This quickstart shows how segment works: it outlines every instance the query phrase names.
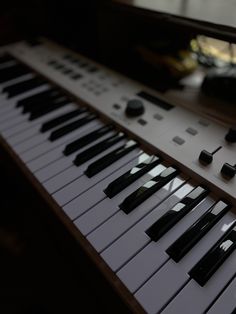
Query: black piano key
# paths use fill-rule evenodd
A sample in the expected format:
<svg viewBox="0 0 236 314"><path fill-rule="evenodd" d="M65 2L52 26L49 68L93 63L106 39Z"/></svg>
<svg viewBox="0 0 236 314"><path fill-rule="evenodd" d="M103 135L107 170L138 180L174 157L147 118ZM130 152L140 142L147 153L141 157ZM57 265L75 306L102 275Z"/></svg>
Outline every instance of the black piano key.
<svg viewBox="0 0 236 314"><path fill-rule="evenodd" d="M166 250L167 254L176 262L179 262L193 247L223 216L230 208L230 205L222 201L219 201L214 205L188 229Z"/></svg>
<svg viewBox="0 0 236 314"><path fill-rule="evenodd" d="M67 97L59 94L57 96L55 92L54 96L50 97L47 99L43 100L38 99L38 100L33 102L30 104L23 106L23 110L22 113L32 113L36 111L49 106L53 104L53 103L57 103L63 100L68 100L69 103L69 101Z"/></svg>
<svg viewBox="0 0 236 314"><path fill-rule="evenodd" d="M45 122L42 126L40 131L43 133L55 127L76 117L85 112L87 110L84 108L80 108L82 109L77 109L64 114L59 116L55 118Z"/></svg>
<svg viewBox="0 0 236 314"><path fill-rule="evenodd" d="M225 233L221 238L200 260L189 272L190 277L194 279L199 285L203 287L211 277L220 267L231 253L235 250L236 246L236 222Z"/></svg>
<svg viewBox="0 0 236 314"><path fill-rule="evenodd" d="M156 166L161 162L160 158L156 156L151 156L145 160L134 167L112 182L105 188L104 192L110 199L119 193L136 180Z"/></svg>
<svg viewBox="0 0 236 314"><path fill-rule="evenodd" d="M44 91L28 97L22 99L17 102L16 107L21 107L25 109L26 107L26 109L31 106L35 104L42 103L43 101L47 101L56 97L58 97L62 95L60 91L55 88L51 88L49 89Z"/></svg>
<svg viewBox="0 0 236 314"><path fill-rule="evenodd" d="M65 106L71 102L65 97L61 98L60 98L54 102L46 105L44 103L42 107L37 108L37 109L30 112L30 115L29 120L32 121L41 117L47 114L64 106Z"/></svg>
<svg viewBox="0 0 236 314"><path fill-rule="evenodd" d="M45 84L45 81L40 78L34 78L26 80L25 81L14 84L3 88L2 92L8 94L8 98L9 98L13 97L30 90Z"/></svg>
<svg viewBox="0 0 236 314"><path fill-rule="evenodd" d="M0 56L0 64L2 64L13 61L15 61L17 60L10 55L6 53Z"/></svg>
<svg viewBox="0 0 236 314"><path fill-rule="evenodd" d="M120 141L125 138L125 137L124 133L120 132L120 133L113 135L106 139L100 142L89 148L78 154L73 162L76 166L79 166L88 161L97 155Z"/></svg>
<svg viewBox="0 0 236 314"><path fill-rule="evenodd" d="M121 158L139 146L140 145L136 142L132 140L130 140L125 144L106 155L100 158L88 166L84 173L85 173L86 176L90 178L97 174L109 166L113 163Z"/></svg>
<svg viewBox="0 0 236 314"><path fill-rule="evenodd" d="M68 156L73 153L87 145L98 139L102 136L106 134L113 129L113 126L111 125L106 125L108 126L104 126L86 135L68 144L65 148L63 152L65 156Z"/></svg>
<svg viewBox="0 0 236 314"><path fill-rule="evenodd" d="M21 64L16 64L18 65L8 66L10 67L5 67L2 69L0 69L0 83L3 83L16 78L30 73L29 69L25 66Z"/></svg>
<svg viewBox="0 0 236 314"><path fill-rule="evenodd" d="M88 123L96 118L96 115L88 115L85 117L81 118L66 125L58 129L54 130L51 134L49 138L50 141L54 141L77 129Z"/></svg>
<svg viewBox="0 0 236 314"><path fill-rule="evenodd" d="M183 217L189 212L205 198L208 193L207 189L201 186L198 186L186 196L178 203L171 209L168 211L151 226L146 232L146 234L150 237L152 241L157 241L168 231Z"/></svg>
<svg viewBox="0 0 236 314"><path fill-rule="evenodd" d="M179 174L179 170L173 167L169 167L162 172L162 173L157 176L153 178L135 191L130 195L119 205L120 209L124 211L127 215L128 214L133 211L133 210L147 199L161 188Z"/></svg>

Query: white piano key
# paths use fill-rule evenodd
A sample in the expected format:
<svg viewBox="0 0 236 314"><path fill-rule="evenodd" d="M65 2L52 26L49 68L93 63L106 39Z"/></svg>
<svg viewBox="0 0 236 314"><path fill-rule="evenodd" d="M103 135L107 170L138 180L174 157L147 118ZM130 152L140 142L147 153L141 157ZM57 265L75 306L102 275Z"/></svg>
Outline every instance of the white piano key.
<svg viewBox="0 0 236 314"><path fill-rule="evenodd" d="M149 212L182 185L187 179L183 177L177 176L162 188L140 205L137 208L127 215L122 211L118 212L106 222L88 236L87 238L99 253L119 237L127 230L131 227L139 220Z"/></svg>
<svg viewBox="0 0 236 314"><path fill-rule="evenodd" d="M142 153L130 161L121 168L116 171L81 195L76 198L63 207L64 212L69 216L71 220L73 220L81 215L96 204L101 201L107 197L103 191L107 186L107 185L138 164L142 162L151 156L145 153Z"/></svg>
<svg viewBox="0 0 236 314"><path fill-rule="evenodd" d="M38 153L38 148L33 147L32 149L26 151L21 154L20 155L21 159L26 163L27 163L34 160L38 157L43 155L43 153L42 152ZM40 133L40 129L38 133L47 135L47 141L52 131L53 132L56 128L57 130L58 126L44 133ZM68 123L68 121L67 121L63 123L58 127L62 127L68 124ZM77 120L78 118L79 117L74 117L69 123L71 123ZM82 114L80 118L83 118L84 114L82 117ZM41 127L42 126L39 126L39 130Z"/></svg>
<svg viewBox="0 0 236 314"><path fill-rule="evenodd" d="M135 294L135 296L147 312L154 314L161 310L176 294L181 288L187 284L190 278L188 274L190 270L202 257L220 238L224 232L224 226L229 225L233 220L235 218L232 213L227 213L218 224L203 237L198 243L179 263L175 263L174 261L170 260L145 283ZM182 305L183 311L174 309L178 313L202 313L204 309L202 300L197 299L201 304L202 311L196 310L198 305L191 302L191 312L188 304ZM198 285L195 281L192 285L196 286ZM203 291L202 287L197 291ZM185 300L191 300L187 296ZM166 252L158 252L162 254ZM168 281L170 285L166 285ZM211 278L208 283L210 284Z"/></svg>
<svg viewBox="0 0 236 314"><path fill-rule="evenodd" d="M220 314L224 313L225 314L231 314L236 307L236 277L225 289L221 295L219 296L215 302L210 308L207 312L207 314Z"/></svg>
<svg viewBox="0 0 236 314"><path fill-rule="evenodd" d="M0 69L1 69L13 66L17 64L17 61L13 60L9 61L7 61L1 64L0 65ZM3 84L3 82L0 86L0 88L2 84Z"/></svg>
<svg viewBox="0 0 236 314"><path fill-rule="evenodd" d="M14 127L18 126L18 125L26 122L29 116L28 114L22 115L24 114L19 113L16 117L10 120L0 123L0 130L4 137L8 137L5 134L6 131L5 130L10 128L14 128Z"/></svg>
<svg viewBox="0 0 236 314"><path fill-rule="evenodd" d="M235 276L236 254L235 250L227 259L215 274L209 280L203 288L193 280L192 280L186 285L174 299L166 308L163 312L163 314L172 314L176 313L189 314L189 313L194 314L205 313L205 311L233 277ZM212 313L216 314L231 313L226 310L230 307L225 304L222 311L218 311L215 309ZM230 308L235 309L236 304L235 301L232 305L232 299ZM234 302L235 300L235 289L234 291Z"/></svg>
<svg viewBox="0 0 236 314"><path fill-rule="evenodd" d="M18 101L23 99L34 95L47 90L51 87L46 81L45 84L42 85L33 89L29 90L11 98L6 100L7 103L16 105Z"/></svg>
<svg viewBox="0 0 236 314"><path fill-rule="evenodd" d="M89 178L85 175L82 176L70 185L69 189L65 188L67 190L66 193L66 199L65 197L65 191L58 191L57 195L52 196L56 198L59 203L61 198L62 202L66 201L66 203L77 196L81 194L100 181L106 177L111 173L115 171L120 168L120 167L134 158L140 153L140 149L137 148L130 152L126 155L112 164L96 175L91 178ZM63 205L65 204L60 204Z"/></svg>
<svg viewBox="0 0 236 314"><path fill-rule="evenodd" d="M6 82L0 84L0 92L2 92L3 88L19 83L32 78L36 77L34 73L29 73L27 74L26 74L22 76L12 79Z"/></svg>
<svg viewBox="0 0 236 314"><path fill-rule="evenodd" d="M64 142L63 144L48 152L42 155L41 152L38 158L37 156L34 149L28 151L20 157L26 162L28 158L32 160L31 161L27 163L27 167L33 172L35 172L45 167L53 162L59 163L64 164L66 168L70 166L75 157L78 152L82 152L84 150L97 143L99 140L104 139L115 133L113 132L109 132L98 140L86 146L74 153L68 156L64 156L63 153L66 144ZM84 131L85 132L80 132L76 139L85 135L97 129L97 125L94 126ZM64 167L60 167L60 171L62 171Z"/></svg>
<svg viewBox="0 0 236 314"><path fill-rule="evenodd" d="M120 210L118 206L123 200L125 198L146 182L150 180L151 174L153 174L152 177L159 174L167 168L164 165L160 164L151 170L153 171L146 174L134 182L130 185L124 190L111 199L107 198L102 201L92 208L78 219L74 221L75 225L79 228L80 232L85 235L92 231Z"/></svg>
<svg viewBox="0 0 236 314"><path fill-rule="evenodd" d="M5 99L1 102L2 104L0 108L0 124L3 120L4 122L8 119L10 119L18 115L22 112L22 108L16 108L17 101L33 95L43 91L49 89L49 85L43 85L39 87L38 87L27 92L21 94L10 99Z"/></svg>
<svg viewBox="0 0 236 314"><path fill-rule="evenodd" d="M48 137L50 133L49 132L42 134L40 134L40 125L34 125L24 131L20 132L19 134L15 135L12 137L7 139L8 143L12 146L14 146L23 142L31 138L36 137L34 138L41 137L43 142L45 140L48 138ZM34 143L38 143L37 142L36 138Z"/></svg>
<svg viewBox="0 0 236 314"><path fill-rule="evenodd" d="M128 231L110 246L104 251L103 251L101 255L114 272L116 271L124 264L130 259L146 245L151 241L147 234L145 232L150 225L159 218L167 211L171 208L191 191L194 187L194 183L186 183L173 194L146 216L132 228Z"/></svg>
<svg viewBox="0 0 236 314"><path fill-rule="evenodd" d="M169 258L165 251L189 226L194 221L206 211L212 204L213 206L214 200L210 197L208 197L198 205L173 228L162 237L158 242L148 241L146 233L145 234L146 229L141 229L140 232L144 234L146 238L139 236L149 244L145 246L145 242L143 248L139 246L137 249L143 249L141 250L137 250L136 255L125 265L117 272L118 276L128 288L132 292L136 291L147 279L151 277L164 262ZM158 209L152 214L158 217L157 218L169 210L172 206L168 207L168 201L166 205L159 216ZM176 192L178 200L184 194L184 190L180 190ZM153 222L147 226L145 228L150 226ZM148 255L150 258L146 259ZM130 250L128 247L128 253ZM130 256L132 252L131 248L131 250Z"/></svg>
<svg viewBox="0 0 236 314"><path fill-rule="evenodd" d="M7 114L11 112L12 112L16 111L13 109L20 109L16 107L16 101L15 103L12 99L2 98L1 99L1 103L0 107L1 117L1 119L3 114Z"/></svg>
<svg viewBox="0 0 236 314"><path fill-rule="evenodd" d="M2 71L2 69L11 67L16 65L20 65L19 64L16 60L11 60L7 61L3 63L0 64L0 68ZM3 86L1 85L7 84L9 81L5 82L4 82L0 84L0 88ZM18 79L16 77L15 79L11 79L11 81ZM26 73L25 75L27 75ZM13 84L15 84L14 82Z"/></svg>
<svg viewBox="0 0 236 314"><path fill-rule="evenodd" d="M42 116L42 117L35 120L31 121L28 120L30 114L28 113L24 114L20 113L15 119L15 123L13 119L6 121L5 125L2 124L1 129L3 130L2 133L3 134L5 138L10 138L9 137L19 133L33 126L41 124L41 126L44 122L54 118L60 115L68 112L77 108L76 104L72 103L65 106L63 107L51 112L46 115ZM16 122L18 121L22 122L20 123Z"/></svg>
<svg viewBox="0 0 236 314"><path fill-rule="evenodd" d="M48 131L44 133L40 133L41 124L35 124L28 128L24 131L23 131L18 134L11 137L7 139L8 143L14 147L14 146L23 142L31 138L35 137L35 138L35 142L33 138L34 143L40 143L36 138L37 137L41 137L41 142L45 141L49 136L53 130L53 129ZM66 122L61 125L62 126L68 123L69 122ZM87 114L82 114L81 117L86 115ZM73 119L76 120L76 118Z"/></svg>
<svg viewBox="0 0 236 314"><path fill-rule="evenodd" d="M60 205L64 205L80 194L81 190L83 190L83 186L78 185L79 179L83 174L89 164L101 157L104 156L126 142L126 140L119 142L90 160L81 165L82 166L77 167L73 165L69 168L61 173L60 173L54 177L43 183L44 186L50 194L52 194L55 201Z"/></svg>
<svg viewBox="0 0 236 314"><path fill-rule="evenodd" d="M0 123L6 122L6 121L11 119L21 114L22 110L21 108L15 108L15 104L10 102L0 108Z"/></svg>
<svg viewBox="0 0 236 314"><path fill-rule="evenodd" d="M29 96L30 96L39 90L40 91L47 89L50 87L46 80L45 82L42 82L42 84L37 86L35 86L32 88L28 88L27 90L18 92L17 93L16 95L11 95L11 91L10 94L9 94L8 90L0 95L4 95L6 100L9 101L14 102L16 103L17 101ZM25 83L25 82L26 81L22 82Z"/></svg>
<svg viewBox="0 0 236 314"><path fill-rule="evenodd" d="M94 120L87 124L68 135L54 142L50 142L48 141L34 148L34 153L39 155L42 154L46 153L58 147L63 144L65 145L70 142L76 139L86 132L86 133L93 129L93 127L101 127L102 123L98 120ZM68 156L69 157L62 158L50 164L39 170L34 173L35 177L42 183L45 182L69 167L71 167L73 158L71 161L72 157Z"/></svg>
<svg viewBox="0 0 236 314"><path fill-rule="evenodd" d="M5 94L0 94L0 110L2 106L5 105L6 101L6 97Z"/></svg>
<svg viewBox="0 0 236 314"><path fill-rule="evenodd" d="M20 155L22 153L23 153L28 150L48 140L49 134L43 133L45 134L38 134L25 140L26 141L21 141L21 142L13 146L9 138L5 140L12 146L16 153ZM29 130L28 131L29 133Z"/></svg>
<svg viewBox="0 0 236 314"><path fill-rule="evenodd" d="M81 132L83 127L81 127L74 131L68 134L57 140L52 142L48 140L49 136L51 132L49 131L45 133L41 133L29 138L28 140L23 141L18 144L14 145L12 145L15 151L20 155L33 148L34 148L39 151L39 154L41 149L40 143L41 144L42 144L44 150L48 148L51 149L61 144L61 140L63 141L67 139L69 135L72 136L79 129L80 129ZM9 143L11 138L7 140ZM30 129L28 131L30 134ZM42 151L41 151L42 154L44 152Z"/></svg>
<svg viewBox="0 0 236 314"><path fill-rule="evenodd" d="M13 66L17 64L17 61L15 60L10 60L8 61L7 61L3 63L0 64L0 69L3 69L4 68Z"/></svg>

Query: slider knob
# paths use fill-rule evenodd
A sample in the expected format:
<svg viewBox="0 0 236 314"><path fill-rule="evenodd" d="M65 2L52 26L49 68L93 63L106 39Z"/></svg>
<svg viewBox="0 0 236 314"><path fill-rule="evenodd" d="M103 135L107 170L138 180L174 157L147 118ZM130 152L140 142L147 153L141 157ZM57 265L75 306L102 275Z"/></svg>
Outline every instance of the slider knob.
<svg viewBox="0 0 236 314"><path fill-rule="evenodd" d="M199 156L199 160L202 164L207 165L211 163L212 163L213 159L213 154L205 150L202 150Z"/></svg>
<svg viewBox="0 0 236 314"><path fill-rule="evenodd" d="M236 141L236 127L232 128L231 127L225 137L225 140L230 143L235 143Z"/></svg>
<svg viewBox="0 0 236 314"><path fill-rule="evenodd" d="M139 116L143 114L145 110L144 105L142 101L137 99L132 99L127 102L127 104L125 112L127 116L131 117L135 117Z"/></svg>
<svg viewBox="0 0 236 314"><path fill-rule="evenodd" d="M221 146L219 147L212 152L208 152L207 150L202 150L199 156L199 162L203 164L204 165L208 165L212 163L213 159L213 155L217 153L222 147Z"/></svg>
<svg viewBox="0 0 236 314"><path fill-rule="evenodd" d="M231 165L227 163L225 163L222 167L221 172L222 176L228 179L232 179L235 176L236 172L236 165Z"/></svg>

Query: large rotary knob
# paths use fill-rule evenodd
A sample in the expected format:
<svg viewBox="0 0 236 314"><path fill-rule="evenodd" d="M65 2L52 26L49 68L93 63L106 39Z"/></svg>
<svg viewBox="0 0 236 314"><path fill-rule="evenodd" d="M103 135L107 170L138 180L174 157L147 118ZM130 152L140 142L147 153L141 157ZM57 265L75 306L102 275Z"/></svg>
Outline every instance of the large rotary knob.
<svg viewBox="0 0 236 314"><path fill-rule="evenodd" d="M135 117L139 116L143 114L145 110L144 105L142 101L137 99L132 99L127 102L127 104L125 112L127 116L131 117Z"/></svg>

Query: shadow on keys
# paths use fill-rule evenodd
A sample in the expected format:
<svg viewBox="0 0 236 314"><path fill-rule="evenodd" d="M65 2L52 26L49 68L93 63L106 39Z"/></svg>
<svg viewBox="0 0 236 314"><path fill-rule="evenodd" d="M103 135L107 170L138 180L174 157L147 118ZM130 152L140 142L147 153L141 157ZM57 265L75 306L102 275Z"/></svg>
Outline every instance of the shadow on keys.
<svg viewBox="0 0 236 314"><path fill-rule="evenodd" d="M84 313L130 313L126 307L84 254L72 240L61 225L57 222L53 223L49 211L28 184L24 182L15 168L4 161L0 159L1 182L0 187L1 191L0 206L0 256L1 262L0 275L1 279L0 290L0 313L9 314L25 314Z"/></svg>

